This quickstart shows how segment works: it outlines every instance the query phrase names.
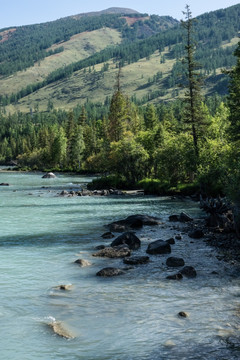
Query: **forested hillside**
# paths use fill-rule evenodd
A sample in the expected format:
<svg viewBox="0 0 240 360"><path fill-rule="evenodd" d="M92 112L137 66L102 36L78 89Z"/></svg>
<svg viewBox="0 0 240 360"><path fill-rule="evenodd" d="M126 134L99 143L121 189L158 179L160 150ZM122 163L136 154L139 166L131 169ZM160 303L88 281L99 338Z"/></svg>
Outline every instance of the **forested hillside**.
<svg viewBox="0 0 240 360"><path fill-rule="evenodd" d="M179 23L170 17L148 16L144 14L124 14L103 14L87 17L83 16L61 19L55 22L17 29L6 36L7 40L1 43L2 49L1 56L2 76L0 80L0 101L3 106L12 104L8 109L29 111L37 106L42 110L47 110L49 97L55 108L73 108L79 103L83 104L87 101L107 102L112 93L112 84L116 75L116 64L120 64L124 68L122 80L124 91L139 104L151 101L168 100L177 97L180 93L179 85L182 81L181 74L185 71L181 60L184 52L184 35ZM195 29L195 38L197 47L196 58L202 66L201 72L205 77L205 94L227 94L227 79L220 69L233 67L234 63L233 53L238 41L240 4L229 8L205 14L198 17ZM17 39L21 38L25 28L27 34L25 61L24 56L24 45L19 53L21 60L11 52ZM102 49L96 46L98 33L103 27L108 33L107 40ZM78 61L70 61L77 58L76 51L78 51L82 42L84 49ZM17 70L16 66L23 66L26 71L18 71L13 77L5 75ZM77 37L87 32L89 36L87 40ZM15 60L8 65L6 59L12 56ZM79 45L72 50L77 40ZM31 52L31 56L26 56L27 51ZM34 39L38 39L38 46Z"/></svg>

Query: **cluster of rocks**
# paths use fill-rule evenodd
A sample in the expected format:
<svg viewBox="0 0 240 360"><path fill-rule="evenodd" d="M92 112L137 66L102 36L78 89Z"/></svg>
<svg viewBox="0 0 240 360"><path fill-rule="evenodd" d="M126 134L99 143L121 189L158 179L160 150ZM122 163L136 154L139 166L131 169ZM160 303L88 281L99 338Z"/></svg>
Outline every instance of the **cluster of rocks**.
<svg viewBox="0 0 240 360"><path fill-rule="evenodd" d="M116 258L116 259L123 258L123 264L132 266L146 264L150 261L150 255L161 255L170 254L172 250L171 245L175 245L175 239L171 238L165 241L160 239L152 242L148 244L146 252L149 256L132 255L132 251L137 251L141 246L141 241L132 230L140 228L144 225L157 225L161 223L159 218L157 218L145 215L134 215L107 225L110 231L103 234L102 237L106 239L110 239L114 237L111 231L120 232L124 232L114 239L109 246L100 245L96 248L96 252L92 254L93 257ZM183 276L190 278L196 277L197 274L195 269L191 266L185 266L184 259L172 256L167 258L166 266L170 268L183 268L176 274L167 276L167 279L174 280L179 280L183 278ZM97 272L96 276L107 277L117 276L124 274L129 268L124 268L106 267ZM83 260L79 259L75 262L82 266Z"/></svg>
<svg viewBox="0 0 240 360"><path fill-rule="evenodd" d="M59 193L59 196L71 197L74 196L101 196L118 195L124 195L124 193L122 191L118 190L112 190L114 189L106 190L96 190L92 191L87 189L83 189L75 191L73 190L69 190L71 191L64 190Z"/></svg>

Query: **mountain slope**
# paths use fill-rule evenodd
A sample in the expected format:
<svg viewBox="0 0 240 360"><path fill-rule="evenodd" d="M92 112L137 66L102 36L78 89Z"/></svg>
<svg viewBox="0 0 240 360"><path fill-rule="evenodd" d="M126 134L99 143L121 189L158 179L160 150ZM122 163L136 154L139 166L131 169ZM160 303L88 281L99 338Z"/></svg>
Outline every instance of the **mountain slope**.
<svg viewBox="0 0 240 360"><path fill-rule="evenodd" d="M70 40L51 47L47 51L53 51L52 55L25 72L19 72L11 78L0 79L1 94L10 94L6 97L2 96L2 103L6 105L12 103L7 109L12 111L16 109L26 111L38 105L41 110L46 110L50 98L56 108L71 108L88 100L104 102L112 95L116 74L116 67L119 61L123 67L122 87L129 96L144 102L150 101L169 100L179 95L180 91L178 87L184 69L181 60L184 55L184 35L182 30L178 25L174 26L173 18L152 16L147 18L145 14L121 17L126 22L121 31L117 29L104 28L73 36ZM205 93L212 93L216 91L220 93L227 93L226 78L221 73L221 68L233 66L235 60L232 54L238 41L240 9L240 4L229 8L205 14L197 18L197 23L195 27L197 46L196 58L203 66L203 74L207 77L206 82ZM106 44L102 44L101 36L104 32L109 35ZM82 57L74 63L74 47ZM63 46L64 50L58 54L53 53L59 46ZM168 25L168 29L164 30L164 20ZM43 71L36 76L35 70ZM86 42L81 38L87 35ZM96 50L100 43L103 47ZM51 68L58 66L52 73ZM35 73L33 77L29 76L31 72ZM152 35L146 39L147 33ZM113 46L109 47L110 42ZM52 62L52 66L48 65Z"/></svg>
<svg viewBox="0 0 240 360"><path fill-rule="evenodd" d="M175 25L177 21L169 17L164 17L150 18L144 14L127 14L121 12L121 8L117 13L115 8L114 13L109 13L109 10L94 16L84 16L80 15L68 17L47 23L18 27L11 29L6 29L0 30L0 76L7 76L34 66L34 63L54 54L64 51L64 47L60 46L54 49L48 50L55 44L63 44L71 39L72 36L85 32L89 32L107 27L119 31L124 41L133 41L139 38L144 38L164 29L169 28ZM128 22L128 17L135 18L134 24ZM141 26L137 26L139 22Z"/></svg>

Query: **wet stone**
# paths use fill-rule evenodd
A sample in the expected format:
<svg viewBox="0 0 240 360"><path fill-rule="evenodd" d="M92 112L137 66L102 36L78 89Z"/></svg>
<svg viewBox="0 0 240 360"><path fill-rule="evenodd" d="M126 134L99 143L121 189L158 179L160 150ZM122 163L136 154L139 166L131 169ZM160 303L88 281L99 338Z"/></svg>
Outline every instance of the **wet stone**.
<svg viewBox="0 0 240 360"><path fill-rule="evenodd" d="M166 265L170 267L180 267L185 265L184 259L183 258L173 257L169 257L166 262Z"/></svg>
<svg viewBox="0 0 240 360"><path fill-rule="evenodd" d="M134 256L127 258L123 260L124 263L130 265L132 265L145 264L149 262L149 257L147 256Z"/></svg>
<svg viewBox="0 0 240 360"><path fill-rule="evenodd" d="M108 268L104 268L100 270L100 271L96 273L96 276L105 277L109 277L118 276L124 274L124 271L120 269L111 267L106 267Z"/></svg>
<svg viewBox="0 0 240 360"><path fill-rule="evenodd" d="M183 275L181 273L177 273L177 274L167 276L166 279L171 280L179 280L183 279Z"/></svg>
<svg viewBox="0 0 240 360"><path fill-rule="evenodd" d="M195 269L193 268L195 267L190 266L186 266L182 269L180 270L181 274L189 278L195 278L197 275L197 273Z"/></svg>

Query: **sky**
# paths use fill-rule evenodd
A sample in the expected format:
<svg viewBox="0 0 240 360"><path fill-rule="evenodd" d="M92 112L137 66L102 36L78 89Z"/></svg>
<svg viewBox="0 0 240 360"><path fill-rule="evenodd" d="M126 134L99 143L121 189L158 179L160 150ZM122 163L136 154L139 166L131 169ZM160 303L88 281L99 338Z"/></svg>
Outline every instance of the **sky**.
<svg viewBox="0 0 240 360"><path fill-rule="evenodd" d="M0 0L0 28L40 23L55 20L67 16L74 15L85 12L105 10L110 7L121 7L134 9L141 13L144 13L160 15L169 15L179 20L183 18L182 10L184 11L186 4L190 5L191 12L193 17L197 16L206 12L213 11L221 8L225 8L239 3L239 1L229 0L146 0L119 0L115 1L111 0L43 0Z"/></svg>

